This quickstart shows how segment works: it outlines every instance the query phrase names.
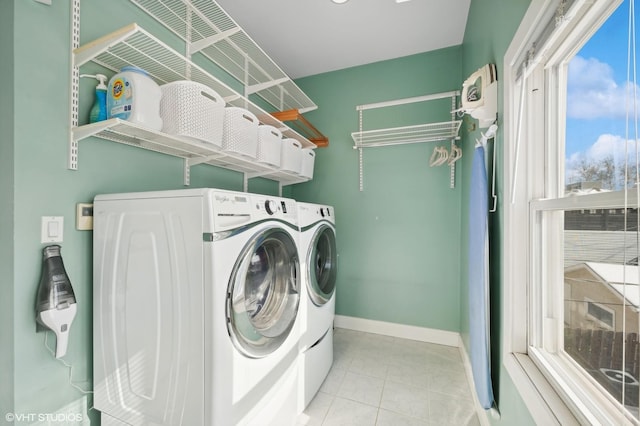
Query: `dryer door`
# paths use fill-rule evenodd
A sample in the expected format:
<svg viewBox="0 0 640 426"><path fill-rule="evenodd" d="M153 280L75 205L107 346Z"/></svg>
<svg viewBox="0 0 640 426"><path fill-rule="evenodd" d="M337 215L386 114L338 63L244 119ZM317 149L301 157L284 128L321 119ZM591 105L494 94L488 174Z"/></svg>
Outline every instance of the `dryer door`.
<svg viewBox="0 0 640 426"><path fill-rule="evenodd" d="M316 231L311 241L307 258L307 265L309 297L315 305L321 306L328 302L335 290L337 271L337 263L336 240L334 228L326 224L322 224Z"/></svg>
<svg viewBox="0 0 640 426"><path fill-rule="evenodd" d="M226 307L229 332L236 348L247 356L255 358L263 357L275 351L288 338L296 319L299 303L299 259L296 245L292 236L282 228L273 227L259 232L245 245L234 267L229 284Z"/></svg>

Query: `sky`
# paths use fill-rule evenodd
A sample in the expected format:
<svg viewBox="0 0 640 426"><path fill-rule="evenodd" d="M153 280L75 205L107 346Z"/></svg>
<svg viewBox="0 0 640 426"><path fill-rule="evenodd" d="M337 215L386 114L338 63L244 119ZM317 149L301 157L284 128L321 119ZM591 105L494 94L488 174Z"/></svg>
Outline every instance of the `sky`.
<svg viewBox="0 0 640 426"><path fill-rule="evenodd" d="M627 84L629 0L625 0L614 13L582 48L572 60L569 66L567 101L566 152L566 174L568 183L575 180L573 170L581 159L598 160L612 155L618 166L623 167L626 135L626 119L627 87L628 93L633 94L633 86ZM629 139L634 140L634 125L632 120L629 130ZM627 149L632 150L635 159L635 145L631 146L627 145ZM640 81L640 70L636 71Z"/></svg>

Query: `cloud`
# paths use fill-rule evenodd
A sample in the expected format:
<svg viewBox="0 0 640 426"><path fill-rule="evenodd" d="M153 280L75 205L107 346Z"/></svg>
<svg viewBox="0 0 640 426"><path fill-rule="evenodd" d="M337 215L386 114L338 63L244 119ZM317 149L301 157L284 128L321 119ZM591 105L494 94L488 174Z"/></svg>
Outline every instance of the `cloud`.
<svg viewBox="0 0 640 426"><path fill-rule="evenodd" d="M636 163L636 156L640 157L640 139L635 144L633 140L628 141L622 136L609 134L601 134L594 143L583 152L575 152L565 159L565 177L567 182L571 182L579 180L580 173L578 171L582 162L591 163L598 163L607 158L612 158L616 169L623 170L625 166L625 158L628 159L627 163L630 167L634 167Z"/></svg>
<svg viewBox="0 0 640 426"><path fill-rule="evenodd" d="M627 155L631 156L635 151L635 146L631 139L627 145L624 137L618 135L606 134L601 134L594 144L587 149L586 154L588 158L596 160L601 160L608 157L613 157L616 162L624 161L625 155L625 150L627 151Z"/></svg>
<svg viewBox="0 0 640 426"><path fill-rule="evenodd" d="M625 83L619 85L615 82L613 69L609 64L602 62L595 58L586 59L580 56L575 56L570 63L568 73L567 114L569 118L585 119L608 118L625 118L627 95L633 96L633 85Z"/></svg>

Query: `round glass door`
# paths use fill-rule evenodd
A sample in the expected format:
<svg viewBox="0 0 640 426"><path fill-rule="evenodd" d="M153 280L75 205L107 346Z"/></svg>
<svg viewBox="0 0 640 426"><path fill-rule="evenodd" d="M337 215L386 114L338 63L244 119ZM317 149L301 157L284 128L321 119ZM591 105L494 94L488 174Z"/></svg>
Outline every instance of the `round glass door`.
<svg viewBox="0 0 640 426"><path fill-rule="evenodd" d="M236 347L246 355L252 357L263 357L275 351L287 338L295 322L299 304L299 261L296 244L290 234L279 228L270 228L254 236L244 248L234 267L230 280L227 296L227 316L230 335Z"/></svg>
<svg viewBox="0 0 640 426"><path fill-rule="evenodd" d="M323 305L328 302L335 290L337 271L337 261L336 242L334 229L327 225L322 225L317 229L312 240L307 260L308 261L309 287L309 295L313 303L319 306Z"/></svg>

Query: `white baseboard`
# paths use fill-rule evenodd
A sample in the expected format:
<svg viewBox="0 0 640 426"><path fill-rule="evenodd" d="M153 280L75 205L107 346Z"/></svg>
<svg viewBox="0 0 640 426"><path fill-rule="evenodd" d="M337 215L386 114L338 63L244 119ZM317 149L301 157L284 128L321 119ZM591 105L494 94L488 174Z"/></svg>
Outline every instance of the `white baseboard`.
<svg viewBox="0 0 640 426"><path fill-rule="evenodd" d="M458 347L461 341L459 333L455 332L401 324L380 321L339 315L335 315L334 322L335 327L402 338L449 346Z"/></svg>

